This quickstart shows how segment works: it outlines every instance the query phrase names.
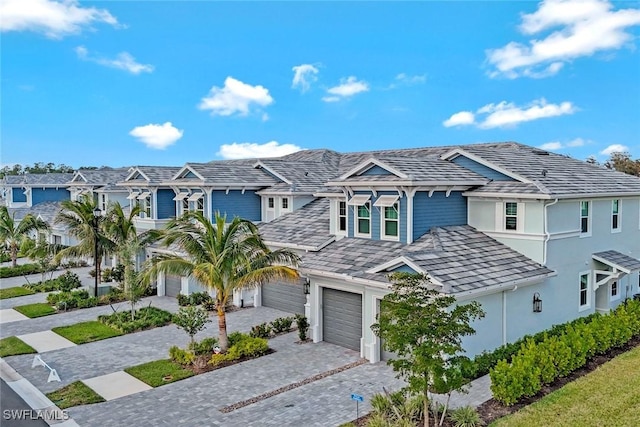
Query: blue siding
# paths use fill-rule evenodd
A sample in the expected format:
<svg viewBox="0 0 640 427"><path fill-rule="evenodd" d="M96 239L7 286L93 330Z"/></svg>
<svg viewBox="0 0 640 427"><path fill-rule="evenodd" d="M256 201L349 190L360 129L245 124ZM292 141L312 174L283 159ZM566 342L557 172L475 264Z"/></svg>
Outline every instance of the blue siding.
<svg viewBox="0 0 640 427"><path fill-rule="evenodd" d="M212 212L218 211L223 215L227 215L227 221L230 221L233 217L237 216L241 218L253 221L261 221L261 197L252 191L246 191L243 195L241 190L233 190L226 194L226 191L212 191L212 201L211 199ZM213 218L213 214L210 216Z"/></svg>
<svg viewBox="0 0 640 427"><path fill-rule="evenodd" d="M392 175L389 171L377 165L374 165L374 166L362 173L361 175Z"/></svg>
<svg viewBox="0 0 640 427"><path fill-rule="evenodd" d="M61 201L70 199L70 193L67 189L59 188L44 188L46 189L38 188L32 188L32 206L42 202L53 201Z"/></svg>
<svg viewBox="0 0 640 427"><path fill-rule="evenodd" d="M391 273L398 272L400 272L413 273L413 274L417 273L417 272L407 265L402 265L394 269L390 270Z"/></svg>
<svg viewBox="0 0 640 427"><path fill-rule="evenodd" d="M12 188L12 196L13 202L25 202L27 201L27 197L24 193L24 189L20 188Z"/></svg>
<svg viewBox="0 0 640 427"><path fill-rule="evenodd" d="M489 179L497 181L515 181L514 179L497 171L461 155L452 160L452 162L481 175Z"/></svg>
<svg viewBox="0 0 640 427"><path fill-rule="evenodd" d="M413 239L415 240L435 226L463 225L467 224L467 202L465 197L463 197L461 192L451 192L448 198L445 196L445 192L434 192L431 198L428 196L428 192L417 192L414 197L413 204L413 213L414 220Z"/></svg>
<svg viewBox="0 0 640 427"><path fill-rule="evenodd" d="M173 199L175 195L174 191L170 189L158 189L156 194L157 212L157 219L164 219L171 218L176 216L176 203Z"/></svg>

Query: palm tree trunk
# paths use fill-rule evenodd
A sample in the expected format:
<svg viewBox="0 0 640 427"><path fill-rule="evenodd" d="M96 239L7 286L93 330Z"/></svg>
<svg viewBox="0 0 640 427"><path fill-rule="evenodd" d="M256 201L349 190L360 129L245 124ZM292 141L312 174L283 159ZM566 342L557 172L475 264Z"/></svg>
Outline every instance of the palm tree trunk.
<svg viewBox="0 0 640 427"><path fill-rule="evenodd" d="M219 331L219 342L220 348L223 353L228 350L228 341L226 325L226 318L225 307L219 305L217 310Z"/></svg>
<svg viewBox="0 0 640 427"><path fill-rule="evenodd" d="M12 262L12 266L14 269L17 265L17 256L18 248L16 244L14 243L12 243L10 249L10 254Z"/></svg>

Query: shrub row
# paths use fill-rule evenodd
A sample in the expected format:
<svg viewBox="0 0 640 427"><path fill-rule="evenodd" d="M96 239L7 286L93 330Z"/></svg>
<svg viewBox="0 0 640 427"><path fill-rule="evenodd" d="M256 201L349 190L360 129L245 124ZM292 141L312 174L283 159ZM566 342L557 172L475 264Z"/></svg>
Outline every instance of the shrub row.
<svg viewBox="0 0 640 427"><path fill-rule="evenodd" d="M209 362L208 363L214 366L218 366L226 362L230 362L238 360L242 358L250 358L262 356L267 353L269 349L267 340L263 338L252 337L248 335L237 332L235 332L229 335L229 350L225 353L213 354Z"/></svg>
<svg viewBox="0 0 640 427"><path fill-rule="evenodd" d="M510 363L505 360L499 361L490 373L494 398L506 405L512 405L521 399L535 395L546 385L584 366L591 357L604 353L612 348L622 346L640 334L640 301L629 301L618 306L610 315L597 314L591 317L589 322L572 322L563 327L563 332L557 335L545 333L540 343L529 337L512 358Z"/></svg>
<svg viewBox="0 0 640 427"><path fill-rule="evenodd" d="M215 310L215 302L209 294L205 292L195 292L188 296L182 294L178 294L178 306L195 306L202 305L205 310L210 311Z"/></svg>
<svg viewBox="0 0 640 427"><path fill-rule="evenodd" d="M4 278L15 277L25 275L33 274L42 272L42 271L39 265L34 263L19 265L15 267L0 267L0 278Z"/></svg>
<svg viewBox="0 0 640 427"><path fill-rule="evenodd" d="M465 372L465 377L472 380L488 374L497 363L502 360L510 362L513 356L516 355L521 348L527 341L532 340L536 343L542 342L546 337L559 336L564 334L568 328L589 323L601 315L595 313L588 316L578 318L566 323L552 326L550 329L531 335L527 335L516 341L501 346L490 352L485 351L480 354L476 355L469 367L469 372Z"/></svg>
<svg viewBox="0 0 640 427"><path fill-rule="evenodd" d="M169 352L170 360L184 366L193 364L197 355L198 356L207 355L213 353L214 347L218 344L218 339L214 337L208 337L200 341L195 341L189 344L189 348L185 350L175 346L170 347Z"/></svg>
<svg viewBox="0 0 640 427"><path fill-rule="evenodd" d="M29 284L25 284L22 286L35 292L49 292L59 290L59 291L68 292L81 286L81 282L77 274L70 271L67 271L55 279Z"/></svg>
<svg viewBox="0 0 640 427"><path fill-rule="evenodd" d="M98 316L98 320L103 323L113 327L124 333L129 333L149 329L156 327L164 326L172 322L173 316L170 312L154 307L145 307L135 311L135 319L132 320L130 311L119 312L108 315L102 315Z"/></svg>
<svg viewBox="0 0 640 427"><path fill-rule="evenodd" d="M282 317L275 319L269 323L263 323L252 327L249 336L256 338L269 338L276 335L289 332L292 330L292 325L294 321L294 317Z"/></svg>

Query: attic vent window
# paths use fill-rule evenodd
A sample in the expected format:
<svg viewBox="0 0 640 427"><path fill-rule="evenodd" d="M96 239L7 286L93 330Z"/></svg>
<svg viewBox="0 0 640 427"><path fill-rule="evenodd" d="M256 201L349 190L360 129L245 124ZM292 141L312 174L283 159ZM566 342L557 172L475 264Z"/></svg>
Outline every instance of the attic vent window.
<svg viewBox="0 0 640 427"><path fill-rule="evenodd" d="M532 150L532 153L538 155L549 155L549 152L544 150L536 149Z"/></svg>

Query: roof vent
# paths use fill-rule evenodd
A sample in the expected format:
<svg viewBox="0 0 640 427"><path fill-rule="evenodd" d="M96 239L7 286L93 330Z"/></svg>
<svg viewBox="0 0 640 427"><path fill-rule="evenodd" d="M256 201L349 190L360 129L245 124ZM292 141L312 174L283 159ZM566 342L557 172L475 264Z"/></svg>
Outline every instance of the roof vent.
<svg viewBox="0 0 640 427"><path fill-rule="evenodd" d="M533 154L540 155L549 155L549 152L544 150L538 149L533 149L532 152Z"/></svg>
<svg viewBox="0 0 640 427"><path fill-rule="evenodd" d="M547 170L545 169L543 169L541 173L543 177L546 177L547 175Z"/></svg>

